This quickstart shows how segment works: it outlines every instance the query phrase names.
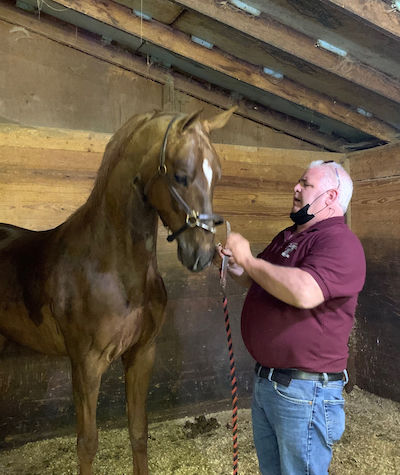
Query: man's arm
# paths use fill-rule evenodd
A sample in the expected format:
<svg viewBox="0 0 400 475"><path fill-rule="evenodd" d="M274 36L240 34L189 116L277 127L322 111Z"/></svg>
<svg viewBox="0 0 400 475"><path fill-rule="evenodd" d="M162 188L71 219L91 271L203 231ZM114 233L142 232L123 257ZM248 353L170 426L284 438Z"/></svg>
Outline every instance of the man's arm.
<svg viewBox="0 0 400 475"><path fill-rule="evenodd" d="M251 286L252 280L251 278L243 268L236 263L232 264L229 264L228 271L230 275L233 279L234 280L242 286L247 288Z"/></svg>
<svg viewBox="0 0 400 475"><path fill-rule="evenodd" d="M250 249L250 244L244 237L237 233L231 233L227 240L226 247L230 249L237 265L243 268L245 274L272 295L282 301L298 308L313 308L324 302L324 297L321 289L315 280L309 273L298 268L278 266L253 256Z"/></svg>

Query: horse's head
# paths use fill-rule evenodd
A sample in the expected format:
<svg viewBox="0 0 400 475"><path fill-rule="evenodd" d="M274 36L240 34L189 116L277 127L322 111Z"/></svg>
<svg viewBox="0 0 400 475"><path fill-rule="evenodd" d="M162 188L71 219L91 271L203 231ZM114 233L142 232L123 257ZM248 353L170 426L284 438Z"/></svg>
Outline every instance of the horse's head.
<svg viewBox="0 0 400 475"><path fill-rule="evenodd" d="M178 243L178 256L183 265L192 271L200 271L210 264L214 254L214 234L216 225L222 223L222 218L212 213L213 189L221 175L221 169L218 157L209 139L209 132L214 129L224 127L236 108L233 108L206 121L199 120L199 112L189 115L165 116L160 123L163 138L160 150L158 169L148 182L146 188L146 195L152 206L156 208L164 225L168 227L172 233L168 238L169 242L176 239Z"/></svg>

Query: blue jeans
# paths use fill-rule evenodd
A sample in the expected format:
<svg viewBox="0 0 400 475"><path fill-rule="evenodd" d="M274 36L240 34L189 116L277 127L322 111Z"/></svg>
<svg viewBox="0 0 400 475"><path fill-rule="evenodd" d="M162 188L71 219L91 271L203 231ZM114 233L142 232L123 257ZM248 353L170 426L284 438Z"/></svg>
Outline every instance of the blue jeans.
<svg viewBox="0 0 400 475"><path fill-rule="evenodd" d="M256 376L254 386L252 409L253 434L261 475L320 475L327 474L332 455L332 445L341 438L345 427L344 402L342 392L345 382L339 381L323 382L293 379L287 387L270 380Z"/></svg>

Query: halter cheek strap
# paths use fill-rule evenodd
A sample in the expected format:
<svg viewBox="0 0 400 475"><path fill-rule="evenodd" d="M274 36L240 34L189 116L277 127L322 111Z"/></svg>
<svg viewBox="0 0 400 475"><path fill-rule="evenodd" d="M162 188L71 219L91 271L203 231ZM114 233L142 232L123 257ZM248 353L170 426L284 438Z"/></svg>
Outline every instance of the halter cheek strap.
<svg viewBox="0 0 400 475"><path fill-rule="evenodd" d="M179 194L173 185L168 184L171 193L179 204L186 214L186 218L185 222L182 227L168 236L167 239L169 242L173 241L176 237L188 228L199 227L215 234L215 226L222 224L224 221L222 217L216 214L201 214L194 210L189 208L187 204ZM212 221L213 225L208 225L206 221Z"/></svg>
<svg viewBox="0 0 400 475"><path fill-rule="evenodd" d="M167 168L165 164L165 157L168 135L174 122L180 117L176 116L169 123L165 133L161 149L158 169L157 174L152 177L145 187L146 193L149 186L157 176L166 178L168 187L172 195L186 214L185 222L179 229L168 236L166 241L172 242L176 237L189 228L199 227L214 234L216 231L215 226L222 224L224 221L222 217L216 214L207 214L201 213L189 207L189 206L176 189L170 182L167 175ZM206 223L212 221L212 226Z"/></svg>

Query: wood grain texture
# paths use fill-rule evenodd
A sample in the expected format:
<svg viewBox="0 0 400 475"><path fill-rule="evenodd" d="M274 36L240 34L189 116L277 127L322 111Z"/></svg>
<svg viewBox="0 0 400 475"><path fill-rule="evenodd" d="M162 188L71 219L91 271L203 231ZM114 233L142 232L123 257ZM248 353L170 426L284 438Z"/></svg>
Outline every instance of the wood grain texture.
<svg viewBox="0 0 400 475"><path fill-rule="evenodd" d="M400 298L398 290L400 285L400 168L399 143L374 149L350 154L348 158L354 183L354 197L352 201L352 228L362 241L367 261L367 274L365 286L359 297L359 305L357 309L357 322L355 340L355 360L357 385L378 395L400 401L400 385L397 378L393 377L398 371L398 362L400 358Z"/></svg>
<svg viewBox="0 0 400 475"><path fill-rule="evenodd" d="M352 177L355 182L366 180L374 180L382 178L400 176L400 142L379 147L372 149L355 152L348 155L348 159L351 166L351 173Z"/></svg>
<svg viewBox="0 0 400 475"><path fill-rule="evenodd" d="M202 84L186 78L176 72L172 73L154 64L112 45L106 46L85 35L80 31L72 30L59 22L55 23L43 16L39 20L31 15L6 5L0 5L0 34L4 57L3 64L8 73L3 87L7 90L7 100L3 104L2 114L7 119L30 125L30 103L34 102L36 115L32 121L35 126L39 123L55 127L80 127L87 111L80 111L79 118L70 113L81 106L75 103L75 95L68 95L69 111L64 111L59 105L51 112L51 122L47 120L48 108L52 101L40 101L42 88L42 84L39 65L43 62L53 61L55 69L65 67L57 62L61 48L65 64L69 62L69 68L62 73L64 78L82 71L82 62L87 62L87 55L97 61L96 69L99 78L115 77L118 83L114 85L127 101L119 102L118 96L104 92L95 99L96 110L100 109L99 98L110 102L107 106L108 112L104 114L92 114L90 128L95 129L101 125L104 130L115 130L114 124L108 125L118 114L113 112L116 104L121 121L124 116L125 107L134 105L139 111L143 103L148 111L151 107L192 112L196 100L206 108L212 105L226 109L232 106L232 98L226 94L206 87ZM239 137L246 140L242 144L259 145L274 145L271 137L276 137L277 146L281 146L283 139L289 148L317 148L313 144L331 150L338 150L344 141L320 132L313 128L305 127L304 122L290 118L286 115L266 108L254 108L254 104L241 100L237 114L251 120L250 125L259 124L260 129L256 137L258 141L249 143L249 132L253 127L249 126ZM218 142L236 143L234 134L227 134L226 129L217 132ZM115 71L123 70L122 79L130 77L129 90L123 91ZM30 62L25 59L24 39L28 39L33 46L29 51ZM165 98L165 85L169 90L172 84L174 92L175 102ZM49 79L46 83L48 97L52 95L52 89L57 88L57 84ZM144 95L139 84L144 77L149 86ZM84 87L88 76L79 75ZM74 90L81 91L81 86L77 83ZM137 102L131 101L130 95L137 97ZM92 92L97 90L92 88L87 97L92 97ZM25 101L25 106L21 107L21 96ZM163 88L161 101L158 89ZM287 134L279 133L278 130L285 130ZM254 141L254 131L250 136ZM26 83L27 76L31 80ZM290 145L293 141L297 146Z"/></svg>
<svg viewBox="0 0 400 475"><path fill-rule="evenodd" d="M108 4L106 8L98 3L79 0L58 0L57 4L93 18L98 21L158 46L165 48L174 54L182 56L203 66L243 81L262 90L311 109L328 117L338 120L384 140L390 142L396 138L397 132L394 128L379 119L371 118L366 118L350 108L345 103L338 101L333 101L324 94L315 91L290 79L284 78L276 81L259 73L259 68L247 62L241 61L231 55L223 54L215 49L210 50L194 43L186 34L176 31L172 31L160 23L154 22L143 22L137 17L132 15L128 9L116 4Z"/></svg>
<svg viewBox="0 0 400 475"><path fill-rule="evenodd" d="M390 99L396 102L400 102L400 87L392 77L357 61L341 58L321 48L317 48L315 36L302 34L297 30L275 20L265 14L258 17L248 15L226 4L217 3L212 0L175 0L178 4L189 9L174 22L174 28L207 40L225 51L234 51L235 56L259 65L269 64L271 68L284 73L288 77L296 78L296 81L312 86L316 79L319 84L319 90L329 95L333 88L340 90L340 78L351 81L357 89L353 96L343 94L342 90L338 95L342 101L351 104L355 96L362 103L369 93L371 101L382 102L382 96ZM380 95L371 99L371 90ZM200 21L200 15L204 15L208 21ZM211 20L217 20L212 23L212 29L207 23ZM385 14L388 19L397 15ZM299 59L305 62L299 68ZM230 35L230 29L235 31L234 35Z"/></svg>

